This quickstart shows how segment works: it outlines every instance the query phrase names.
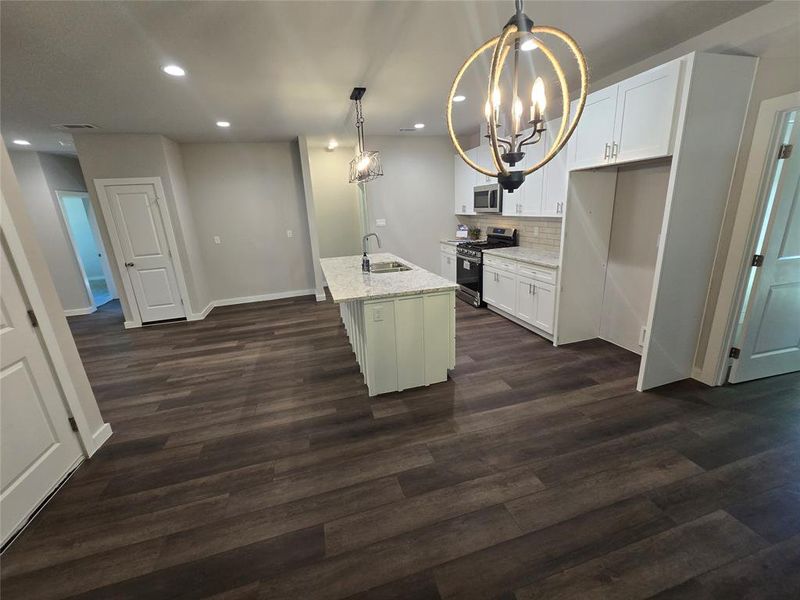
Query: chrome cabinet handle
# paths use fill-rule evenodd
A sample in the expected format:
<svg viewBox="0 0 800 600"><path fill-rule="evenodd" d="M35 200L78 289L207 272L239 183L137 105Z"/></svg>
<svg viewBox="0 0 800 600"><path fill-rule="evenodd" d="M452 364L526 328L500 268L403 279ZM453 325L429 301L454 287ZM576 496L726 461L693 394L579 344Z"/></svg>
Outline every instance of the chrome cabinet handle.
<svg viewBox="0 0 800 600"><path fill-rule="evenodd" d="M125 265L127 267L132 267L136 265L132 262L126 262Z"/></svg>
<svg viewBox="0 0 800 600"><path fill-rule="evenodd" d="M604 159L609 159L610 155L610 144L607 143L605 144Z"/></svg>

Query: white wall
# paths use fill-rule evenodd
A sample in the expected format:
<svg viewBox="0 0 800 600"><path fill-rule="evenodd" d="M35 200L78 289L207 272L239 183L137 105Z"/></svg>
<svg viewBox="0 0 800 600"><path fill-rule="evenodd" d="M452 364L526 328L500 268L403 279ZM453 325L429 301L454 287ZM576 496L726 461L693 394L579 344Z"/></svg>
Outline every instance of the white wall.
<svg viewBox="0 0 800 600"><path fill-rule="evenodd" d="M360 239L362 235L360 222L358 186L349 182L349 163L353 156L352 148L341 147L332 152L321 146L309 146L309 160L319 242L320 258L352 255L361 253Z"/></svg>
<svg viewBox="0 0 800 600"><path fill-rule="evenodd" d="M147 134L95 134L73 134L75 145L93 204L105 246L111 254L113 250L108 235L108 226L104 221L93 180L110 178L160 177L163 185L167 207L172 221L180 258L189 292L189 300L193 313L202 310L208 302L208 295L204 287L201 273L203 269L198 256L192 252L195 234L191 214L183 208L188 202L180 180L179 160L175 157L171 142L162 136ZM111 267L117 289L123 289L120 275L116 262L111 260ZM126 320L132 320L132 315L123 293L120 298Z"/></svg>
<svg viewBox="0 0 800 600"><path fill-rule="evenodd" d="M180 148L200 246L203 255L210 296L215 300L314 290L314 278L299 156L296 143L282 143L228 143L182 144ZM221 244L214 244L213 236L220 236ZM287 237L287 229L293 232L293 238Z"/></svg>
<svg viewBox="0 0 800 600"><path fill-rule="evenodd" d="M440 268L439 239L453 238L457 222L453 209L454 185L454 152L449 138L445 136L407 136L371 136L367 140L368 150L380 150L384 176L366 184L369 229L380 236L384 250L395 254L437 274ZM386 219L386 227L376 227L376 219ZM371 241L372 252L378 247Z"/></svg>
<svg viewBox="0 0 800 600"><path fill-rule="evenodd" d="M169 139L163 138L166 163L175 203L175 209L181 225L181 236L177 243L183 243L186 260L188 267L185 271L189 292L192 297L192 306L196 312L203 310L211 299L206 278L206 269L204 264L200 242L196 228L196 217L190 200L180 148L176 143Z"/></svg>
<svg viewBox="0 0 800 600"><path fill-rule="evenodd" d="M600 337L640 354L639 338L641 329L647 322L657 255L657 246L666 199L670 168L670 160L665 160L618 168L617 181L600 325Z"/></svg>
<svg viewBox="0 0 800 600"><path fill-rule="evenodd" d="M86 310L92 307L91 299L88 295L79 264L75 255L55 191L86 191L78 162L75 158L29 151L12 151L9 156L22 192L26 208L31 219L37 239L40 244L58 295L64 310Z"/></svg>

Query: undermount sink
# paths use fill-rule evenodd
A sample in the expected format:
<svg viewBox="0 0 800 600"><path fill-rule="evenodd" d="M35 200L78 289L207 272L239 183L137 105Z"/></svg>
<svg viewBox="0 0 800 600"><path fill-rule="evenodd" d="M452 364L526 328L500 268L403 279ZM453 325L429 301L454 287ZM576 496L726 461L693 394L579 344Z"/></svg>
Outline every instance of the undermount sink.
<svg viewBox="0 0 800 600"><path fill-rule="evenodd" d="M372 263L370 266L370 272L375 273L384 273L408 271L412 268L398 261L391 261L389 262L384 262Z"/></svg>

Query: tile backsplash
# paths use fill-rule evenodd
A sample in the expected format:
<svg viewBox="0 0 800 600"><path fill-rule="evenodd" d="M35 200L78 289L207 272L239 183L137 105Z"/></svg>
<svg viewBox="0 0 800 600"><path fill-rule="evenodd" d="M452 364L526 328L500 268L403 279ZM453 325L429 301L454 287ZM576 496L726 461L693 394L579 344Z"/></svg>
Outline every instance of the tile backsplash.
<svg viewBox="0 0 800 600"><path fill-rule="evenodd" d="M470 226L476 226L481 228L481 237L485 237L487 228L492 226L503 227L512 227L517 229L520 247L537 248L558 251L560 247L562 218L556 218L514 217L486 214L479 215L457 215L458 222Z"/></svg>

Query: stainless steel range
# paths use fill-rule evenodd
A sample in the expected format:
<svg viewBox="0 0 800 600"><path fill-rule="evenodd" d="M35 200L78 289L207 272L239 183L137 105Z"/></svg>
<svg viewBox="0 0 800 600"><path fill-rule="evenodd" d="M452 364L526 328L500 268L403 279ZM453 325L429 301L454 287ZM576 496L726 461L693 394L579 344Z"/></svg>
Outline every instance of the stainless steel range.
<svg viewBox="0 0 800 600"><path fill-rule="evenodd" d="M487 231L487 239L484 241L466 242L458 245L456 250L457 258L457 282L461 288L456 293L459 298L477 307L484 305L481 296L482 291L483 265L483 250L517 245L517 233L515 228L509 228L489 227Z"/></svg>

